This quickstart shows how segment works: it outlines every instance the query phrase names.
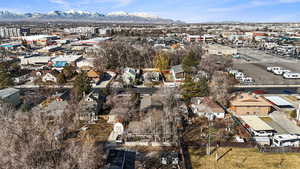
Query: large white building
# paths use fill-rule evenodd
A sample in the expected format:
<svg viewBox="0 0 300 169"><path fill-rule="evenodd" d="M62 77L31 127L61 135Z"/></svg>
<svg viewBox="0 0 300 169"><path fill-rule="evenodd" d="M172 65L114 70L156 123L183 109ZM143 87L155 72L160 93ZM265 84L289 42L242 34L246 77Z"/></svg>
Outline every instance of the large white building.
<svg viewBox="0 0 300 169"><path fill-rule="evenodd" d="M98 28L94 27L78 27L74 28L66 28L65 27L64 32L69 33L78 33L83 34L90 33L94 34L96 33Z"/></svg>
<svg viewBox="0 0 300 169"><path fill-rule="evenodd" d="M21 63L19 64L24 65L32 65L41 64L46 65L50 62L48 61L51 61L51 57L49 56L30 56L28 57L20 57Z"/></svg>
<svg viewBox="0 0 300 169"><path fill-rule="evenodd" d="M17 37L24 36L25 34L25 36L29 34L29 29L18 28L14 28L0 27L0 38L4 38Z"/></svg>
<svg viewBox="0 0 300 169"><path fill-rule="evenodd" d="M205 48L207 54L212 55L228 55L226 56L232 55L236 55L238 53L236 48L232 48L227 46L217 45L207 45Z"/></svg>

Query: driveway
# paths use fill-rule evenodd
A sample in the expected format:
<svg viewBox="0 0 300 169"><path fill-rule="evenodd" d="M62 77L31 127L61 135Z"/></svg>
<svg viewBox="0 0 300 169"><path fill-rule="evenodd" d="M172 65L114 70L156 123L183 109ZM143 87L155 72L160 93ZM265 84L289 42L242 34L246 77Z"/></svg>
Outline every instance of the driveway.
<svg viewBox="0 0 300 169"><path fill-rule="evenodd" d="M300 134L300 127L298 127L295 123L288 119L286 115L283 112L275 111L271 113L270 116L276 123L280 125L280 127L281 127L289 133L294 134Z"/></svg>

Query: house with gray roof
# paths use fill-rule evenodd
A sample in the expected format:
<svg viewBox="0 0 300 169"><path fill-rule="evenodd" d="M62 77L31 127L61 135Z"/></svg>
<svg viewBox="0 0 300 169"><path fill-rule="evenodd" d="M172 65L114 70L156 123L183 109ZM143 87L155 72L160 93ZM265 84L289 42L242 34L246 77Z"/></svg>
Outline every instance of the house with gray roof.
<svg viewBox="0 0 300 169"><path fill-rule="evenodd" d="M172 66L170 72L171 70L171 73L175 82L181 82L185 80L185 74L181 64L180 65Z"/></svg>
<svg viewBox="0 0 300 169"><path fill-rule="evenodd" d="M19 105L21 103L20 96L20 91L19 89L11 88L7 88L0 90L0 99L7 103L11 104L15 106Z"/></svg>

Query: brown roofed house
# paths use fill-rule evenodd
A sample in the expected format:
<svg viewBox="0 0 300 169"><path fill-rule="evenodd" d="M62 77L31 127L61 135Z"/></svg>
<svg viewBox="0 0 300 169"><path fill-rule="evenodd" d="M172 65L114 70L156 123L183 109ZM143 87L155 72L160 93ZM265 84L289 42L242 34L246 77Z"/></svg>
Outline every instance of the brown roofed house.
<svg viewBox="0 0 300 169"><path fill-rule="evenodd" d="M230 102L230 110L235 112L237 116L246 115L250 115L267 116L269 112L270 112L272 108L272 104L265 99L264 97L257 95L253 93L243 93L236 95Z"/></svg>
<svg viewBox="0 0 300 169"><path fill-rule="evenodd" d="M100 80L101 74L101 73L94 70L91 70L87 72L87 76L92 79L92 80L96 82Z"/></svg>

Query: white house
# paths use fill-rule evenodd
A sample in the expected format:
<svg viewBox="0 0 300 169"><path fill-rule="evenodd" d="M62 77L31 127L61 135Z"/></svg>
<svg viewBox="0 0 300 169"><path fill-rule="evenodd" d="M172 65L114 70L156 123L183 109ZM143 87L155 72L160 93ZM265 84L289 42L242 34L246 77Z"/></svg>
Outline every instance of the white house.
<svg viewBox="0 0 300 169"><path fill-rule="evenodd" d="M83 58L83 59L79 61L76 63L77 67L82 69L87 68L93 68L94 66L94 60L96 59L92 58Z"/></svg>
<svg viewBox="0 0 300 169"><path fill-rule="evenodd" d="M42 81L45 82L52 82L56 83L57 82L57 78L52 74L50 73L45 74L42 78Z"/></svg>
<svg viewBox="0 0 300 169"><path fill-rule="evenodd" d="M215 102L207 97L202 98L200 97L194 97L196 98L192 98L191 103L191 108L193 112L194 113L200 116L204 116L210 119L219 118L221 118L220 119L225 117L225 112L223 108Z"/></svg>

